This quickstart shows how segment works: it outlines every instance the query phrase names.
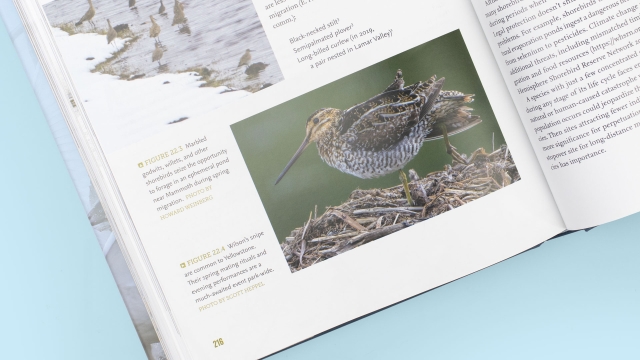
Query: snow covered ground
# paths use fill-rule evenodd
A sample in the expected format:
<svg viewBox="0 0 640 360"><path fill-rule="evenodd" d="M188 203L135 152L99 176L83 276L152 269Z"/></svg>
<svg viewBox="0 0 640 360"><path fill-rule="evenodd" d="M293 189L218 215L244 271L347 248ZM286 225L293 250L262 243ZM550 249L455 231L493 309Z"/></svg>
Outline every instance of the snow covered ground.
<svg viewBox="0 0 640 360"><path fill-rule="evenodd" d="M109 58L116 50L113 44L107 44L106 36L93 33L84 33L71 35L57 28L53 28L57 43L85 109L104 152L108 154L144 139L154 134L184 125L184 122L170 123L183 118L191 118L204 115L222 105L251 94L245 91L230 91L226 86L199 88L203 81L197 81L201 77L195 72L173 74L169 73L130 81L122 80L117 76L90 72L95 66ZM116 38L116 46L120 50L127 40ZM151 51L147 57L151 60Z"/></svg>

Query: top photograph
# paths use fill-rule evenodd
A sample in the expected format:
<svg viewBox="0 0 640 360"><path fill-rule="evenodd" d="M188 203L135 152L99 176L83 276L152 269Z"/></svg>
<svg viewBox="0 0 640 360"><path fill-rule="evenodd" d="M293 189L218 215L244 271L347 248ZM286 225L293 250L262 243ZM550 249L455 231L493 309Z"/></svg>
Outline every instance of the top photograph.
<svg viewBox="0 0 640 360"><path fill-rule="evenodd" d="M54 37L85 111L105 153L113 152L196 117L205 114L218 107L266 88L284 79L251 0L59 0L40 0Z"/></svg>

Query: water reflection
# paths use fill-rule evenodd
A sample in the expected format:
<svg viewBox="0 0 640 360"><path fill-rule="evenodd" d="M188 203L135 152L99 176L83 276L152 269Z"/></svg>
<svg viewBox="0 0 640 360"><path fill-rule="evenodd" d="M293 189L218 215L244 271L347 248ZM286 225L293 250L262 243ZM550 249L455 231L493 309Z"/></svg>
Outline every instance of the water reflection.
<svg viewBox="0 0 640 360"><path fill-rule="evenodd" d="M95 32L106 35L108 17L120 37L129 39L126 48L108 68L123 78L143 75L147 77L166 72L200 71L205 68L211 73L205 80L216 80L215 84L256 91L268 83L272 84L281 81L283 77L252 3L250 0L188 0L165 4L157 0L129 0L129 7L124 0L92 0L96 13L92 20L98 26L94 29L86 22L76 27L72 25L81 18L90 5L85 0L57 0L43 6L52 26L63 27L68 32ZM155 41L160 38L162 46L162 67L154 60ZM252 62L237 68L238 61L247 49L251 49ZM154 25L150 18L153 14L160 36L153 36L151 29Z"/></svg>

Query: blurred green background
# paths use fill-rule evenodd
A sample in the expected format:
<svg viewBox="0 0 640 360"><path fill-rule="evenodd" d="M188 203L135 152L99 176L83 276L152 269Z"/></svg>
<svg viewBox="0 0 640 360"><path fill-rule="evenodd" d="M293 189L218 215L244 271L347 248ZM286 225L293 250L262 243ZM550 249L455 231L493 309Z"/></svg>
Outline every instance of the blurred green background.
<svg viewBox="0 0 640 360"><path fill-rule="evenodd" d="M315 144L311 144L284 177L278 185L274 185L276 179L304 139L306 119L316 110L325 107L346 109L382 92L394 80L396 69L402 69L406 85L428 79L433 75L446 78L443 90L456 90L469 94L475 94L475 100L470 106L474 109L473 114L480 115L483 122L473 128L450 138L452 143L462 153L469 154L482 146L489 152L492 148L492 136L495 135L495 149L505 142L460 32L455 31L385 60L235 124L231 127L265 209L280 242L295 228L302 226L317 205L319 215L324 213L326 207L342 204L354 189L386 188L400 184L397 172L375 179L362 179L341 172L325 164L318 155ZM424 143L420 152L403 170L415 169L421 177L451 163L451 157L447 154L442 139Z"/></svg>

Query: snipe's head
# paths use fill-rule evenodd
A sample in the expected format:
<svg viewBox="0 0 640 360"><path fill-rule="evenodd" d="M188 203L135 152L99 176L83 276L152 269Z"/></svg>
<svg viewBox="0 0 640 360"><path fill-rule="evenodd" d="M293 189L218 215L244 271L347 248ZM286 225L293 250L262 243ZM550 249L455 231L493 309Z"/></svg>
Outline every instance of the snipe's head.
<svg viewBox="0 0 640 360"><path fill-rule="evenodd" d="M324 108L314 112L307 120L306 125L306 134L302 143L277 179L275 183L276 184L280 181L306 148L312 143L318 141L331 127L334 121L338 120L341 112L341 110L332 108Z"/></svg>

